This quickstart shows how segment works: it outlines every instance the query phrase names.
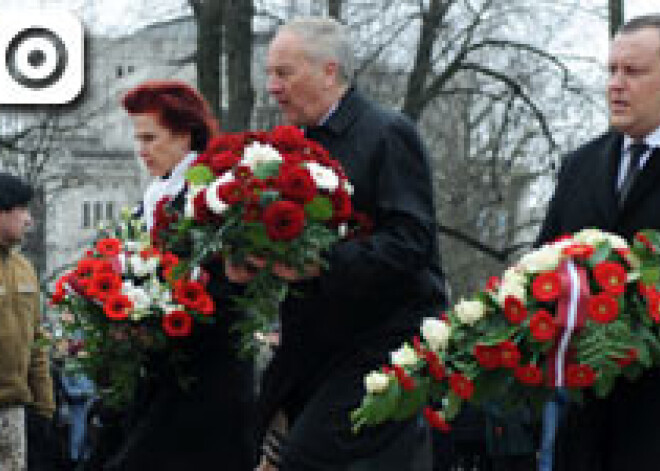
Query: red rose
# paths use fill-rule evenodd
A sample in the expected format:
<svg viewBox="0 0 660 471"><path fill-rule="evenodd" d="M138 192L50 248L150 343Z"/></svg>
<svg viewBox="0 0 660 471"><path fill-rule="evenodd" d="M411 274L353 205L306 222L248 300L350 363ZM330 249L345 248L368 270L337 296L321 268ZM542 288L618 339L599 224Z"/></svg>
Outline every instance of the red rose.
<svg viewBox="0 0 660 471"><path fill-rule="evenodd" d="M557 330L557 326L553 317L548 311L541 309L534 314L530 321L530 330L533 337L537 340L543 342L551 340L555 337Z"/></svg>
<svg viewBox="0 0 660 471"><path fill-rule="evenodd" d="M243 186L242 182L238 180L234 180L224 184L217 187L217 197L229 205L235 205L241 202L246 198L247 194Z"/></svg>
<svg viewBox="0 0 660 471"><path fill-rule="evenodd" d="M173 267L179 264L180 261L178 256L170 252L165 252L167 253L163 253L160 257L160 263L164 269L165 268Z"/></svg>
<svg viewBox="0 0 660 471"><path fill-rule="evenodd" d="M96 249L98 253L104 256L113 256L118 255L122 248L121 240L114 238L107 238L105 239L100 239L96 244Z"/></svg>
<svg viewBox="0 0 660 471"><path fill-rule="evenodd" d="M459 373L452 373L449 378L449 383L451 388L457 395L463 399L468 400L471 398L474 392L474 386L473 382L463 375Z"/></svg>
<svg viewBox="0 0 660 471"><path fill-rule="evenodd" d="M521 354L516 344L510 341L505 341L499 344L500 360L502 366L506 368L513 368L517 367L519 363L521 358Z"/></svg>
<svg viewBox="0 0 660 471"><path fill-rule="evenodd" d="M270 141L273 146L284 151L291 149L297 149L306 145L307 141L302 130L295 126L276 126L270 133Z"/></svg>
<svg viewBox="0 0 660 471"><path fill-rule="evenodd" d="M519 324L525 320L527 316L527 310L523 303L517 298L513 296L507 296L505 299L504 314L507 319L513 324Z"/></svg>
<svg viewBox="0 0 660 471"><path fill-rule="evenodd" d="M561 292L561 284L559 276L554 272L546 272L538 275L532 283L532 294L538 301L545 302L555 301L559 296Z"/></svg>
<svg viewBox="0 0 660 471"><path fill-rule="evenodd" d="M616 319L618 315L619 307L616 299L606 292L591 296L588 301L588 312L593 321L602 324L609 323Z"/></svg>
<svg viewBox="0 0 660 471"><path fill-rule="evenodd" d="M488 370L498 368L501 364L501 360L500 351L498 347L482 345L474 345L473 353L476 358L478 363L484 368Z"/></svg>
<svg viewBox="0 0 660 471"><path fill-rule="evenodd" d="M303 204L312 201L317 194L315 182L307 169L299 166L284 166L277 181L278 187L283 197L290 199Z"/></svg>
<svg viewBox="0 0 660 471"><path fill-rule="evenodd" d="M597 264L593 269L594 278L600 287L607 292L613 295L618 295L623 294L627 277L625 269L620 263L604 261Z"/></svg>
<svg viewBox="0 0 660 471"><path fill-rule="evenodd" d="M216 154L210 156L209 161L209 165L214 174L218 176L223 174L231 169L240 162L241 158L241 154L233 151L223 151Z"/></svg>
<svg viewBox="0 0 660 471"><path fill-rule="evenodd" d="M103 306L104 312L109 319L116 320L122 320L128 318L128 311L133 308L133 303L128 296L121 294L115 294L108 297Z"/></svg>
<svg viewBox="0 0 660 471"><path fill-rule="evenodd" d="M206 195L207 189L203 189L196 194L193 199L193 218L196 223L203 224L209 222L215 218L216 216L209 208L206 201Z"/></svg>
<svg viewBox="0 0 660 471"><path fill-rule="evenodd" d="M80 278L88 278L92 276L96 270L99 260L90 258L84 258L78 262L77 266L75 270L75 275Z"/></svg>
<svg viewBox="0 0 660 471"><path fill-rule="evenodd" d="M267 235L274 241L280 240L287 241L293 240L301 234L304 228L305 222L305 216L304 209L299 204L289 201L284 200L271 203L264 211L262 217L263 223L265 224Z"/></svg>
<svg viewBox="0 0 660 471"><path fill-rule="evenodd" d="M535 386L542 384L543 378L542 370L537 366L533 364L528 364L530 365L519 366L515 368L514 373L514 377L521 383L526 385Z"/></svg>
<svg viewBox="0 0 660 471"><path fill-rule="evenodd" d="M194 310L198 312L203 315L208 316L212 315L214 312L215 306L212 298L207 294L200 296L200 297L194 306Z"/></svg>
<svg viewBox="0 0 660 471"><path fill-rule="evenodd" d="M595 380L595 372L589 365L583 364L573 364L566 367L566 385L571 388L585 388L591 386Z"/></svg>
<svg viewBox="0 0 660 471"><path fill-rule="evenodd" d="M594 247L584 244L573 244L562 249L562 254L563 254L569 257L585 260L589 258L594 252Z"/></svg>
<svg viewBox="0 0 660 471"><path fill-rule="evenodd" d="M162 326L165 333L170 337L184 337L189 336L192 330L192 317L184 311L176 310L165 315L162 320Z"/></svg>
<svg viewBox="0 0 660 471"><path fill-rule="evenodd" d="M428 406L424 408L423 413L424 417L431 427L435 428L444 432L450 432L451 428L444 418L437 412Z"/></svg>

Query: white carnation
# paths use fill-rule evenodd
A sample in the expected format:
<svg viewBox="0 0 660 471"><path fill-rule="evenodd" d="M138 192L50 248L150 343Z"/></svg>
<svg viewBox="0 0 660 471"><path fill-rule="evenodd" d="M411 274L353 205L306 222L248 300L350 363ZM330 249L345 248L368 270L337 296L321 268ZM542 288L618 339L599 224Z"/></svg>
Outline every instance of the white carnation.
<svg viewBox="0 0 660 471"><path fill-rule="evenodd" d="M503 305L507 297L512 296L523 302L526 298L526 277L518 268L513 267L506 270L502 278L497 298L500 305Z"/></svg>
<svg viewBox="0 0 660 471"><path fill-rule="evenodd" d="M426 341L432 350L437 351L446 349L450 336L451 330L449 325L445 322L436 318L425 318L421 327L421 332L422 336Z"/></svg>
<svg viewBox="0 0 660 471"><path fill-rule="evenodd" d="M155 273L158 267L159 262L157 258L151 257L145 260L141 256L137 254L132 254L129 259L129 263L132 271L137 277L143 277Z"/></svg>
<svg viewBox="0 0 660 471"><path fill-rule="evenodd" d="M316 162L308 162L304 164L308 170L317 187L332 193L338 188L340 181L336 173L331 169Z"/></svg>
<svg viewBox="0 0 660 471"><path fill-rule="evenodd" d="M459 320L464 324L472 325L484 317L486 310L486 306L481 301L475 300L462 300L455 306L454 311Z"/></svg>
<svg viewBox="0 0 660 471"><path fill-rule="evenodd" d="M373 371L367 375L364 379L365 388L367 393L371 394L375 394L382 393L386 391L389 385L391 379L389 375L383 373L378 371Z"/></svg>
<svg viewBox="0 0 660 471"><path fill-rule="evenodd" d="M519 268L528 273L537 273L554 270L559 264L562 258L562 249L561 245L549 244L543 246L538 249L528 253L521 258L517 265Z"/></svg>
<svg viewBox="0 0 660 471"><path fill-rule="evenodd" d="M626 241L621 237L615 234L608 233L594 228L588 228L580 231L573 236L575 240L581 243L594 246L602 242L607 241L613 248L620 249L625 249L629 247Z"/></svg>
<svg viewBox="0 0 660 471"><path fill-rule="evenodd" d="M416 364L418 360L417 354L411 346L405 343L402 347L395 351L390 353L391 363L402 367L408 366L412 366Z"/></svg>
<svg viewBox="0 0 660 471"><path fill-rule="evenodd" d="M270 145L257 142L252 142L245 150L241 163L253 170L257 165L272 162L281 162L283 161L282 157L278 151Z"/></svg>

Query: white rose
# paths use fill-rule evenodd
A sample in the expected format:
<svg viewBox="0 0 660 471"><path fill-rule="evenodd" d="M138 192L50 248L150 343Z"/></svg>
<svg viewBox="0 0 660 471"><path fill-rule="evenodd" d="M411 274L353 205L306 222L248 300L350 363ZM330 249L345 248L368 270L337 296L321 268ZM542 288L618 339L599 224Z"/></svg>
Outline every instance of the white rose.
<svg viewBox="0 0 660 471"><path fill-rule="evenodd" d="M252 142L245 150L241 163L253 170L257 165L272 162L281 162L283 161L282 157L278 151L270 145L257 142Z"/></svg>
<svg viewBox="0 0 660 471"><path fill-rule="evenodd" d="M391 363L402 367L408 366L412 366L416 364L418 360L417 354L411 346L405 343L402 347L395 351L390 353Z"/></svg>
<svg viewBox="0 0 660 471"><path fill-rule="evenodd" d="M522 272L516 267L513 267L506 270L502 278L497 296L497 299L500 305L504 305L505 300L508 296L512 296L522 301L526 300L526 278Z"/></svg>
<svg viewBox="0 0 660 471"><path fill-rule="evenodd" d="M464 324L472 325L484 317L486 311L486 307L481 301L475 300L462 300L454 307L454 311L459 320Z"/></svg>
<svg viewBox="0 0 660 471"><path fill-rule="evenodd" d="M445 322L439 319L433 318L427 318L422 321L421 332L422 336L426 341L432 350L437 351L446 349L450 336L451 330L449 325Z"/></svg>
<svg viewBox="0 0 660 471"><path fill-rule="evenodd" d="M517 265L519 268L528 273L538 273L553 270L558 266L562 258L562 246L550 244L544 246L525 255L521 258Z"/></svg>
<svg viewBox="0 0 660 471"><path fill-rule="evenodd" d="M365 388L367 393L372 394L377 394L382 393L386 391L389 385L391 379L389 375L383 373L378 371L373 371L367 375L364 379Z"/></svg>
<svg viewBox="0 0 660 471"><path fill-rule="evenodd" d="M331 169L315 162L308 162L304 164L310 173L317 187L332 193L336 190L340 182L339 178L335 172Z"/></svg>
<svg viewBox="0 0 660 471"><path fill-rule="evenodd" d="M133 287L132 289L124 291L124 293L132 302L135 310L145 310L149 308L151 304L151 299L149 295L141 288Z"/></svg>
<svg viewBox="0 0 660 471"><path fill-rule="evenodd" d="M628 243L623 238L618 235L609 233L605 233L605 238L614 249L628 249L629 247Z"/></svg>

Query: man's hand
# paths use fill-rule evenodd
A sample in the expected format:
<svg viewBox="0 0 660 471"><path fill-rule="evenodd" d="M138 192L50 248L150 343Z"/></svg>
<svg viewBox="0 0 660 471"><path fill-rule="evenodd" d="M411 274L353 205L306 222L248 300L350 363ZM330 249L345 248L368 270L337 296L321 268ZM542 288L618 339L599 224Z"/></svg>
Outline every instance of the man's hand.
<svg viewBox="0 0 660 471"><path fill-rule="evenodd" d="M276 471L279 469L273 465L265 456L266 455L262 455L260 462L255 470L256 471Z"/></svg>
<svg viewBox="0 0 660 471"><path fill-rule="evenodd" d="M228 279L234 283L245 284L251 281L256 275L258 271L267 265L267 261L263 258L254 255L250 255L245 258L246 264L236 264L231 261L229 257L225 257L225 273Z"/></svg>
<svg viewBox="0 0 660 471"><path fill-rule="evenodd" d="M273 264L272 270L273 274L288 282L296 282L311 279L319 276L321 271L319 264L313 264L307 265L302 273L301 273L296 269L287 265L277 262Z"/></svg>

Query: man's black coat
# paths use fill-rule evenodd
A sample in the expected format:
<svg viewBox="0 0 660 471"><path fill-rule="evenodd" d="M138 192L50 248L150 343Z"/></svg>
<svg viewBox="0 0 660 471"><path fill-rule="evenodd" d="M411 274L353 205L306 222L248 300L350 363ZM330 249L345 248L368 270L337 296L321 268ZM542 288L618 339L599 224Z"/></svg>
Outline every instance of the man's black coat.
<svg viewBox="0 0 660 471"><path fill-rule="evenodd" d="M317 279L296 284L281 309L281 346L264 377L261 404L262 420L266 423L277 409L284 409L292 425L290 437L292 462L285 461L282 469L315 469L314 461L328 465L350 462L357 455L367 455L398 435L399 426L385 427L386 431L366 431L359 439L351 436L348 412L357 406L363 391L361 377L370 370L388 362L388 353L418 332L421 318L438 314L445 303L444 280L440 267L430 169L427 152L413 124L401 114L385 110L366 99L353 88L342 98L337 109L322 127L306 129L307 136L323 145L344 167L354 190L352 201L355 209L367 214L373 222L372 234L364 238L341 242L328 254L329 268Z"/></svg>

